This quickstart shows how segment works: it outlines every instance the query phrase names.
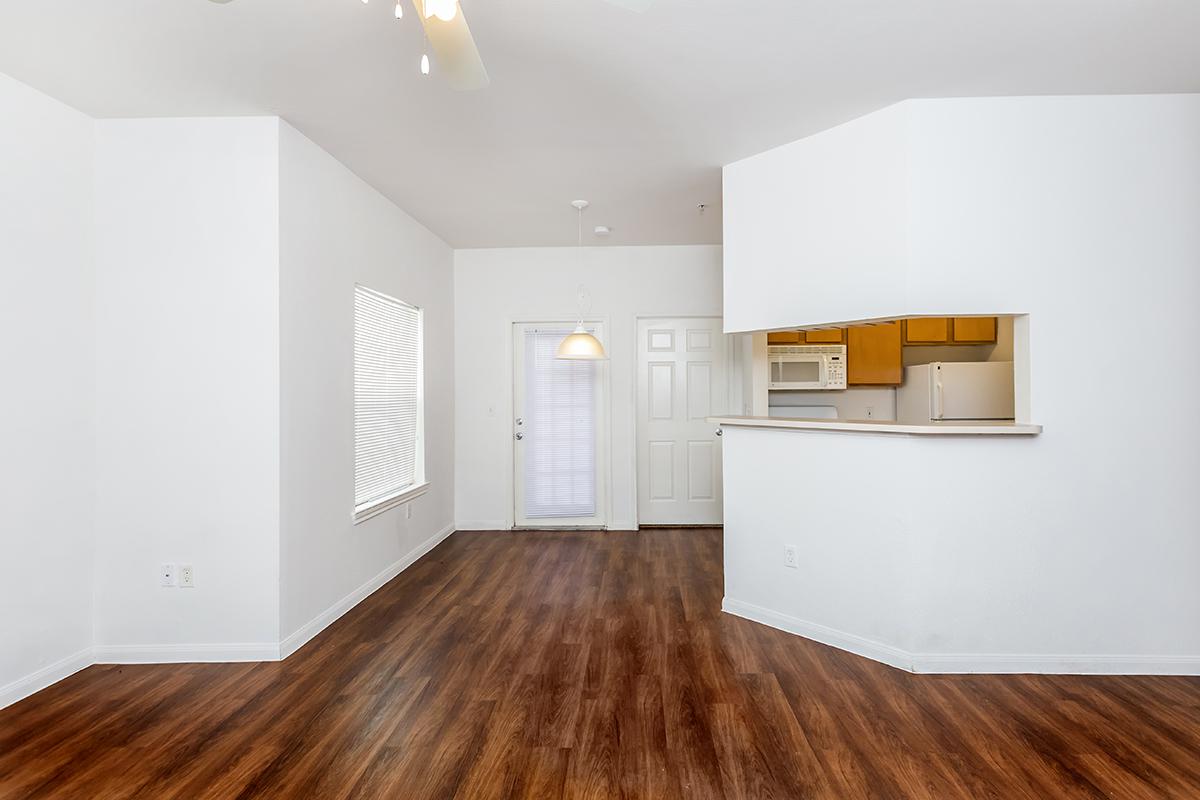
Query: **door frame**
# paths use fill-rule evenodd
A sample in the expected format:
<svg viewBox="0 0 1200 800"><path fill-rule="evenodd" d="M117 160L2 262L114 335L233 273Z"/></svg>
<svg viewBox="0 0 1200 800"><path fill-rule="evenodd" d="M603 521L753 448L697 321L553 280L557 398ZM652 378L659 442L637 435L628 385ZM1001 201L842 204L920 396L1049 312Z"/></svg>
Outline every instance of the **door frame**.
<svg viewBox="0 0 1200 800"><path fill-rule="evenodd" d="M516 382L515 383L516 361L515 342L517 325L538 325L575 327L579 322L578 316L556 314L511 316L506 319L505 354L507 389L504 400L506 446L501 450L506 454L502 475L506 493L506 528L511 531L516 527L516 501L515 469L516 447L514 433ZM597 499L598 505L604 509L605 531L612 522L612 472L611 443L612 437L611 414L613 399L611 388L611 376L610 361L598 361L600 385L605 395L600 404L598 444L597 457L604 462L597 470L598 478L603 470L603 479ZM611 325L608 317L591 316L583 320L584 325L599 325L608 341L606 348L611 358ZM579 529L591 530L594 526L580 526ZM565 529L560 526L549 529Z"/></svg>
<svg viewBox="0 0 1200 800"><path fill-rule="evenodd" d="M733 351L734 335L725 332L723 322L723 312L713 313L685 313L681 314L659 313L639 313L634 315L631 340L632 344L630 352L633 375L631 401L634 409L631 428L632 434L630 467L631 481L631 504L634 529L640 528L640 521L638 469L639 427L638 391L642 375L639 367L640 345L638 333L641 322L648 319L715 319L721 321L721 334L724 341L726 364L726 378L724 390L726 408L730 406L731 401L730 384L734 352Z"/></svg>

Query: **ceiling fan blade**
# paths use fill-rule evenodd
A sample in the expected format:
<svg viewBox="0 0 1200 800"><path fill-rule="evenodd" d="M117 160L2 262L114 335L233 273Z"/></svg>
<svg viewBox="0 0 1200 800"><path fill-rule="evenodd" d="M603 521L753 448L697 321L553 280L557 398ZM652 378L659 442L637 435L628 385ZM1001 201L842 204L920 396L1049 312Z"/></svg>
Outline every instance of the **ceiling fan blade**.
<svg viewBox="0 0 1200 800"><path fill-rule="evenodd" d="M449 22L434 16L426 18L422 0L412 0L427 37L436 57L436 66L451 88L462 91L481 89L489 85L490 79L482 61L461 7Z"/></svg>

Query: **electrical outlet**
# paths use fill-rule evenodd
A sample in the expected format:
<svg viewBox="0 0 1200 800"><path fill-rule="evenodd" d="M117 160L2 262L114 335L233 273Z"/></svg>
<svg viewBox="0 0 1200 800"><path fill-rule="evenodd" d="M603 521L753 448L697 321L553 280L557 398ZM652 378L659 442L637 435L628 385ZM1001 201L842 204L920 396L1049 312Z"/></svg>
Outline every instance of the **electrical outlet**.
<svg viewBox="0 0 1200 800"><path fill-rule="evenodd" d="M178 570L179 584L180 588L195 588L195 583L194 568L190 565L181 565Z"/></svg>
<svg viewBox="0 0 1200 800"><path fill-rule="evenodd" d="M176 585L177 579L177 568L175 564L166 563L161 565L159 573L160 585L164 587L172 587Z"/></svg>
<svg viewBox="0 0 1200 800"><path fill-rule="evenodd" d="M785 566L792 568L798 568L798 548L794 545L785 545L785 551L784 562Z"/></svg>

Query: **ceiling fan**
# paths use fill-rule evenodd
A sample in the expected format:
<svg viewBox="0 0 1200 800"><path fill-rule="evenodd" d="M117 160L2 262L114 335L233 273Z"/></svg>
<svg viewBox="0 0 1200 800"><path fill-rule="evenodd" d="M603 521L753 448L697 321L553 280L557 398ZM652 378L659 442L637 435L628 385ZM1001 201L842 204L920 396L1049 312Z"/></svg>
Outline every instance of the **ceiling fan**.
<svg viewBox="0 0 1200 800"><path fill-rule="evenodd" d="M423 27L426 38L436 57L439 70L452 89L463 91L486 88L490 81L458 0L410 0ZM609 3L639 13L648 9L655 0L604 0ZM422 54L421 72L429 75L429 60L427 54ZM395 18L403 18L403 0L396 0ZM214 3L225 4L233 0L209 0Z"/></svg>

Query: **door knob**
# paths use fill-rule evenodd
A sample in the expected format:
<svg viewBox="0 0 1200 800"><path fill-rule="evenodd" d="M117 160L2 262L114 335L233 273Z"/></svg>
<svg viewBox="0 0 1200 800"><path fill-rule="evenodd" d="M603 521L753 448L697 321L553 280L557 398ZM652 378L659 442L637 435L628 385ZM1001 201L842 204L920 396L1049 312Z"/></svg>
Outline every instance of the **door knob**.
<svg viewBox="0 0 1200 800"><path fill-rule="evenodd" d="M518 432L514 434L514 436L516 440L522 440L524 437L523 433Z"/></svg>
<svg viewBox="0 0 1200 800"><path fill-rule="evenodd" d="M723 430L721 429L717 429L716 434L717 437L723 436Z"/></svg>

